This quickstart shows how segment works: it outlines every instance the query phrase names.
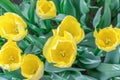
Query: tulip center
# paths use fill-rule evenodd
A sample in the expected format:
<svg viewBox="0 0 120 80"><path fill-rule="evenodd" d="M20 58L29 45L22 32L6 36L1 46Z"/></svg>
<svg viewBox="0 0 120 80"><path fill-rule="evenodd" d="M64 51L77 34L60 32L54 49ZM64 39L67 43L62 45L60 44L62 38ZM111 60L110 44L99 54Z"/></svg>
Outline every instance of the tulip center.
<svg viewBox="0 0 120 80"><path fill-rule="evenodd" d="M8 59L6 60L8 60L8 64L15 63L17 63L19 59L18 56L13 53L13 55L8 55ZM6 55L7 55L7 54L6 53ZM6 56L6 58L7 58L7 57Z"/></svg>
<svg viewBox="0 0 120 80"><path fill-rule="evenodd" d="M13 34L18 34L19 32L17 28L15 28L13 32Z"/></svg>
<svg viewBox="0 0 120 80"><path fill-rule="evenodd" d="M11 29L11 34L15 34L15 35L19 33L17 26L17 24L14 24L12 28Z"/></svg>
<svg viewBox="0 0 120 80"><path fill-rule="evenodd" d="M64 50L62 51L60 51L60 55L63 57L65 57L65 55L66 51Z"/></svg>
<svg viewBox="0 0 120 80"><path fill-rule="evenodd" d="M27 60L27 61L24 61L24 63L22 64L22 70L25 73L29 75L35 74L39 67L38 63L34 59L33 60ZM34 61L33 60L34 60Z"/></svg>
<svg viewBox="0 0 120 80"><path fill-rule="evenodd" d="M36 69L32 69L31 72L33 74L35 74L37 70Z"/></svg>
<svg viewBox="0 0 120 80"><path fill-rule="evenodd" d="M9 60L10 62L14 62L15 61L15 57L11 56L10 56Z"/></svg>
<svg viewBox="0 0 120 80"><path fill-rule="evenodd" d="M108 45L110 44L110 39L106 39L105 44Z"/></svg>
<svg viewBox="0 0 120 80"><path fill-rule="evenodd" d="M74 47L72 43L71 45L71 42L64 41L64 42L61 41L57 43L58 44L54 46L57 46L55 48L51 50L51 54L52 60L56 63L60 63L61 62L66 64L70 62L71 57L73 57L73 55L75 51L74 52Z"/></svg>
<svg viewBox="0 0 120 80"><path fill-rule="evenodd" d="M18 51L17 51L13 48L7 48L3 50L1 55L3 60L4 64L8 64L17 63L19 62L20 55L19 55Z"/></svg>

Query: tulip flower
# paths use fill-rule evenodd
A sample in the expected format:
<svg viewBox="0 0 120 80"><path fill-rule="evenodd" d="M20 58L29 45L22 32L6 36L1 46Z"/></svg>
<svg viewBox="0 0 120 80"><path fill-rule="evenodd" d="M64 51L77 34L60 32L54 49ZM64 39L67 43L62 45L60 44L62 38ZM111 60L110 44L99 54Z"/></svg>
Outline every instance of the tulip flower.
<svg viewBox="0 0 120 80"><path fill-rule="evenodd" d="M26 23L24 21L21 17L14 13L8 12L4 14L5 15L0 16L0 36L9 40L15 41L19 41L23 39L26 35L27 33L27 28L26 30L27 26Z"/></svg>
<svg viewBox="0 0 120 80"><path fill-rule="evenodd" d="M94 35L96 42L96 46L97 44L98 48L107 52L109 52L116 49L117 46L119 42L118 35L118 34L114 28L112 27L107 27L103 29L101 29L98 33L95 29L94 34Z"/></svg>
<svg viewBox="0 0 120 80"><path fill-rule="evenodd" d="M71 33L77 44L83 40L84 36L84 30L80 27L80 23L75 19L77 18L73 18L75 17L68 15L70 16L66 16L58 27L57 30L57 34L61 36L65 35L64 34L64 31L66 31L70 33Z"/></svg>
<svg viewBox="0 0 120 80"><path fill-rule="evenodd" d="M49 63L55 63L55 66L58 67L62 68L69 67L71 66L76 58L77 52L77 48L76 43L71 34L70 33L65 31L64 34L64 36L54 35L53 36L49 38L44 46L43 50L43 54Z"/></svg>
<svg viewBox="0 0 120 80"><path fill-rule="evenodd" d="M52 18L56 16L56 9L55 5L53 1L42 0L38 0L36 6L36 12L38 16L42 19L48 19Z"/></svg>
<svg viewBox="0 0 120 80"><path fill-rule="evenodd" d="M27 54L29 55L25 55L22 57L23 63L22 61L21 69L22 75L28 79L29 80L39 80L42 76L44 71L44 67L43 63L37 56L32 54Z"/></svg>
<svg viewBox="0 0 120 80"><path fill-rule="evenodd" d="M5 69L9 71L12 71L17 69L20 68L21 62L21 52L22 52L20 48L17 46L16 42L8 41L10 42L5 43L2 47L0 51L0 66L1 66Z"/></svg>

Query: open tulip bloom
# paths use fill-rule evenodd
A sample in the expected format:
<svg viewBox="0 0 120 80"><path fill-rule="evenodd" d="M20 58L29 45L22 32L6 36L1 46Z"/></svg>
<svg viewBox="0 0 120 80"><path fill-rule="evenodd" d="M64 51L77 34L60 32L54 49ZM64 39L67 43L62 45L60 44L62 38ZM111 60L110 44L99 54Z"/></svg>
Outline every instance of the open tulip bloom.
<svg viewBox="0 0 120 80"><path fill-rule="evenodd" d="M120 80L120 0L0 0L0 80Z"/></svg>
<svg viewBox="0 0 120 80"><path fill-rule="evenodd" d="M20 48L17 46L16 42L10 42L12 41L8 42L5 44L4 43L4 47L3 45L0 51L0 65L5 69L9 71L12 71L17 69L20 68L21 62L21 52L22 52Z"/></svg>
<svg viewBox="0 0 120 80"><path fill-rule="evenodd" d="M1 37L5 38L9 40L18 41L23 39L27 33L27 29L25 28L27 28L27 24L25 23L21 17L14 13L9 12L7 13L3 14L5 15L0 16L0 33Z"/></svg>

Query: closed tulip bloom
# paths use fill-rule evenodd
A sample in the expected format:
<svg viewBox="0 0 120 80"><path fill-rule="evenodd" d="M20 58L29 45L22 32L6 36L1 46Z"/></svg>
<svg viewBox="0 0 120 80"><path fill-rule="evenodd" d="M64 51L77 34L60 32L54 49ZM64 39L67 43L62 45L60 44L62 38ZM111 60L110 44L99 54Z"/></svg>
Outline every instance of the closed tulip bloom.
<svg viewBox="0 0 120 80"><path fill-rule="evenodd" d="M21 52L22 52L20 48L17 46L16 42L10 42L12 41L8 42L2 46L1 50L0 51L0 66L1 66L5 69L9 71L12 71L17 69L20 68L21 62Z"/></svg>
<svg viewBox="0 0 120 80"><path fill-rule="evenodd" d="M94 35L96 42L96 46L97 44L98 48L107 52L109 52L116 49L117 46L119 42L118 35L118 34L114 28L112 27L107 27L103 29L101 29L98 33L95 29L94 34Z"/></svg>
<svg viewBox="0 0 120 80"><path fill-rule="evenodd" d="M4 14L5 15L0 16L0 36L9 40L18 41L22 40L26 35L27 33L27 28L26 30L27 26L26 23L24 21L21 17L14 13L8 12Z"/></svg>
<svg viewBox="0 0 120 80"><path fill-rule="evenodd" d="M57 35L58 33L61 37L62 36L64 35L64 31L66 31L70 33L71 33L77 44L83 40L84 36L84 30L80 27L80 23L72 16L68 15L70 16L66 16L58 27L57 31Z"/></svg>
<svg viewBox="0 0 120 80"><path fill-rule="evenodd" d="M31 54L27 54L29 55L25 55L22 57L23 63L22 61L21 69L22 75L28 79L29 80L38 80L42 77L44 70L44 65L42 61L35 55Z"/></svg>
<svg viewBox="0 0 120 80"><path fill-rule="evenodd" d="M53 1L42 0L38 0L36 6L36 12L38 16L42 19L48 19L52 18L56 16L56 8L54 3L53 2Z"/></svg>
<svg viewBox="0 0 120 80"><path fill-rule="evenodd" d="M77 47L75 42L71 34L67 32L64 32L64 36L55 35L49 38L44 46L43 50L43 54L49 63L55 63L55 66L62 68L69 67L71 66L76 58L77 52Z"/></svg>

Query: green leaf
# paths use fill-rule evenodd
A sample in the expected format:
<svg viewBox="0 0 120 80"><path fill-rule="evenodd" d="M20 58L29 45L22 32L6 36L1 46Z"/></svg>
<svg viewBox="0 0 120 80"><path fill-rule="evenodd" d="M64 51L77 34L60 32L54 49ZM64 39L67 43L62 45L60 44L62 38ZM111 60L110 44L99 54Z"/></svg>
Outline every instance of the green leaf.
<svg viewBox="0 0 120 80"><path fill-rule="evenodd" d="M24 53L28 54L26 53L32 53L33 45L31 44L24 50Z"/></svg>
<svg viewBox="0 0 120 80"><path fill-rule="evenodd" d="M11 0L1 0L0 2L0 6L4 9L9 12L14 12L18 14L24 18L25 20L25 18L22 14L20 10L13 5L15 4L11 4L13 3L9 1Z"/></svg>
<svg viewBox="0 0 120 80"><path fill-rule="evenodd" d="M28 2L24 1L20 3L20 4L19 6L18 4L19 10L20 8L22 15L23 13L26 18L27 19L28 19L28 15L27 12L28 14L28 9L30 6L30 4Z"/></svg>
<svg viewBox="0 0 120 80"><path fill-rule="evenodd" d="M0 15L3 15L5 11L1 6L0 9Z"/></svg>
<svg viewBox="0 0 120 80"><path fill-rule="evenodd" d="M92 31L88 26L87 28L86 21L86 16L87 18L86 14L83 14L80 19L80 22L82 27L86 33L88 33Z"/></svg>
<svg viewBox="0 0 120 80"><path fill-rule="evenodd" d="M107 7L107 9L106 7L103 15L102 18L102 27L108 27L111 23L111 12L109 7Z"/></svg>
<svg viewBox="0 0 120 80"><path fill-rule="evenodd" d="M52 73L52 80L67 80L62 77L56 74Z"/></svg>
<svg viewBox="0 0 120 80"><path fill-rule="evenodd" d="M56 7L58 14L60 11L60 1L58 0L52 0L54 3Z"/></svg>
<svg viewBox="0 0 120 80"><path fill-rule="evenodd" d="M43 80L52 80L50 76L48 76L42 75L44 76L40 79Z"/></svg>
<svg viewBox="0 0 120 80"><path fill-rule="evenodd" d="M81 16L80 9L80 0L72 0L72 2L76 10L76 17L79 22Z"/></svg>
<svg viewBox="0 0 120 80"><path fill-rule="evenodd" d="M62 21L66 16L66 14L59 14L54 18L53 19L53 20L58 21Z"/></svg>
<svg viewBox="0 0 120 80"><path fill-rule="evenodd" d="M35 25L34 25L27 21L28 27L30 30L28 31L33 30L31 32L35 33L36 34L40 34L44 31L43 30L39 28Z"/></svg>
<svg viewBox="0 0 120 80"><path fill-rule="evenodd" d="M80 23L85 25L86 23L85 24L86 20L86 14L83 14L80 19Z"/></svg>
<svg viewBox="0 0 120 80"><path fill-rule="evenodd" d="M78 45L79 48L82 48L82 50L85 50L86 51L88 50L88 53L89 51L94 51L95 48L96 48L96 45L95 45L95 38L93 37L93 32L90 32L90 33L86 34L85 38ZM82 47L83 47L83 48Z"/></svg>
<svg viewBox="0 0 120 80"><path fill-rule="evenodd" d="M17 42L17 45L24 51L29 45L30 44L26 41L24 40L20 40L22 41Z"/></svg>
<svg viewBox="0 0 120 80"><path fill-rule="evenodd" d="M93 24L94 28L96 28L100 22L101 18L101 12L102 8L103 7L99 8L93 20Z"/></svg>
<svg viewBox="0 0 120 80"><path fill-rule="evenodd" d="M89 9L85 1L86 0L80 0L80 10L82 14L85 14L89 12Z"/></svg>
<svg viewBox="0 0 120 80"><path fill-rule="evenodd" d="M119 64L120 58L120 46L116 48L117 49L107 53L106 54L104 62L107 63L115 64Z"/></svg>
<svg viewBox="0 0 120 80"><path fill-rule="evenodd" d="M21 73L20 69L16 70L11 72L5 71L5 73L1 73L0 76L0 78L4 78L3 79L4 80L20 80L25 78L21 75ZM3 80L1 79L0 79L1 80Z"/></svg>
<svg viewBox="0 0 120 80"><path fill-rule="evenodd" d="M49 64L46 60L45 65L45 71L48 72L52 72L56 73L66 71L84 71L84 69L78 68L59 68L54 66L54 64L50 63Z"/></svg>
<svg viewBox="0 0 120 80"><path fill-rule="evenodd" d="M114 11L118 9L120 5L119 4L120 1L118 0L113 1L115 0L111 0L111 2L110 7L112 11Z"/></svg>
<svg viewBox="0 0 120 80"><path fill-rule="evenodd" d="M90 75L97 78L97 79L102 80L107 80L112 77L119 76L120 76L120 64L113 64L101 63L96 69L92 70L89 71L89 75Z"/></svg>
<svg viewBox="0 0 120 80"><path fill-rule="evenodd" d="M24 38L27 40L32 44L33 44L37 47L42 50L43 46L45 42L41 39L40 38L35 36L36 35L33 36L29 34Z"/></svg>
<svg viewBox="0 0 120 80"><path fill-rule="evenodd" d="M39 27L42 29L47 29L44 21L45 20L39 19L38 22Z"/></svg>
<svg viewBox="0 0 120 80"><path fill-rule="evenodd" d="M35 22L34 18L35 14L36 2L38 0L30 0L30 6L28 12L28 17L30 22L34 24Z"/></svg>
<svg viewBox="0 0 120 80"><path fill-rule="evenodd" d="M38 19L38 27L43 31L44 29L44 33L49 33L51 30L52 25L51 24L51 20L50 19L46 20Z"/></svg>
<svg viewBox="0 0 120 80"><path fill-rule="evenodd" d="M41 50L39 50L41 49L36 46L32 44L30 44L24 51L24 53L28 54L31 53L35 54L39 54Z"/></svg>
<svg viewBox="0 0 120 80"><path fill-rule="evenodd" d="M120 12L117 16L117 25L116 26L120 28Z"/></svg>
<svg viewBox="0 0 120 80"><path fill-rule="evenodd" d="M112 0L105 0L105 6L103 15L101 21L100 25L98 25L98 28L102 28L107 27L111 24L111 15L110 6L109 8L111 1Z"/></svg>
<svg viewBox="0 0 120 80"><path fill-rule="evenodd" d="M27 3L31 1L29 0L22 0L23 2L27 2Z"/></svg>
<svg viewBox="0 0 120 80"><path fill-rule="evenodd" d="M46 25L46 33L49 33L51 30L52 29L51 20L46 20L44 21Z"/></svg>
<svg viewBox="0 0 120 80"><path fill-rule="evenodd" d="M1 38L0 39L0 49L2 46L6 41L5 39Z"/></svg>
<svg viewBox="0 0 120 80"><path fill-rule="evenodd" d="M94 78L89 76L82 75L80 76L75 78L75 80L98 80Z"/></svg>
<svg viewBox="0 0 120 80"><path fill-rule="evenodd" d="M99 56L102 51L103 50L100 50L97 46L95 50L94 49L94 54L95 56Z"/></svg>
<svg viewBox="0 0 120 80"><path fill-rule="evenodd" d="M75 7L73 5L71 1L72 0L61 0L60 6L62 11L61 12L65 13L63 14L71 15L75 17L76 15Z"/></svg>
<svg viewBox="0 0 120 80"><path fill-rule="evenodd" d="M8 79L1 77L0 76L0 80L8 80Z"/></svg>
<svg viewBox="0 0 120 80"><path fill-rule="evenodd" d="M100 63L101 61L99 56L95 56L90 52L85 52L85 53L81 55L79 59L82 65L81 66L85 68L90 69L97 67Z"/></svg>

